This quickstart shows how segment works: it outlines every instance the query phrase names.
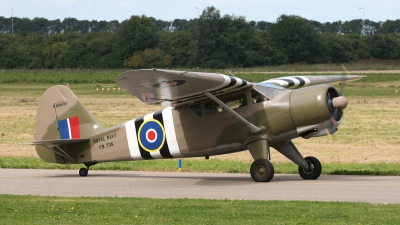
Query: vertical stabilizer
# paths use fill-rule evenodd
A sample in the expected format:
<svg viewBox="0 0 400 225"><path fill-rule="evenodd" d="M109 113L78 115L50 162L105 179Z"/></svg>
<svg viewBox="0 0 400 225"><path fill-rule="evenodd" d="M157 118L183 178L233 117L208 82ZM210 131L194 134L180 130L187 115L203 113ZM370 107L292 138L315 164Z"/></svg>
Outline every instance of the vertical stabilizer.
<svg viewBox="0 0 400 225"><path fill-rule="evenodd" d="M105 130L79 100L73 92L67 87L59 85L50 87L40 98L36 116L35 133L35 141L66 139L72 139L89 138ZM47 148L43 146L36 146L37 153L44 161L63 163L64 159Z"/></svg>

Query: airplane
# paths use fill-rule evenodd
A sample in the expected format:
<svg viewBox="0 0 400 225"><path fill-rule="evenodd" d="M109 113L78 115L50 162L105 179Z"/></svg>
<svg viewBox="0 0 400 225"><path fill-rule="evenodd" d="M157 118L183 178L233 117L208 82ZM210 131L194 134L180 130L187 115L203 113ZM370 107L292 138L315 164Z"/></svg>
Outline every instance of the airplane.
<svg viewBox="0 0 400 225"><path fill-rule="evenodd" d="M42 160L52 163L67 164L83 163L86 167L79 169L79 175L86 177L91 166L101 162L199 157L207 159L211 156L226 154L248 150L254 160L250 168L251 178L257 182L270 182L274 175L274 168L271 162L270 151L271 146L297 165L299 174L304 179L318 179L323 167L318 159L311 156L303 157L291 140L300 137L305 139L334 134L343 120L343 112L349 101L333 85L357 80L366 77L353 75L299 76L279 77L256 83L232 76L214 73L187 71L162 70L157 68L128 71L118 76L116 82L122 89L136 97L146 104L158 104L166 107L160 110L109 128L103 127L79 100L75 94L66 86L58 85L48 88L41 97L37 108L34 141L28 144L35 146L37 153Z"/></svg>

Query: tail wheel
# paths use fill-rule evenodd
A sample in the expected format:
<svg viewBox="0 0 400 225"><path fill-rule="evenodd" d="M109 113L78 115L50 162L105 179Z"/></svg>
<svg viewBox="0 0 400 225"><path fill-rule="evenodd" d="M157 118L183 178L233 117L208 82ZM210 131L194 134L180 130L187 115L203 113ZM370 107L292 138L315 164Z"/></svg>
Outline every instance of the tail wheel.
<svg viewBox="0 0 400 225"><path fill-rule="evenodd" d="M269 161L265 159L256 159L252 164L250 170L251 177L252 177L254 181L259 182L268 182L273 178L274 174L274 168L270 161Z"/></svg>
<svg viewBox="0 0 400 225"><path fill-rule="evenodd" d="M322 166L320 162L317 158L310 156L308 157L306 157L305 160L307 162L308 166L308 168L302 168L300 167L298 168L299 174L303 179L309 179L313 180L317 179L320 175L322 171Z"/></svg>
<svg viewBox="0 0 400 225"><path fill-rule="evenodd" d="M79 171L79 175L84 177L88 175L88 169L84 168L81 168Z"/></svg>

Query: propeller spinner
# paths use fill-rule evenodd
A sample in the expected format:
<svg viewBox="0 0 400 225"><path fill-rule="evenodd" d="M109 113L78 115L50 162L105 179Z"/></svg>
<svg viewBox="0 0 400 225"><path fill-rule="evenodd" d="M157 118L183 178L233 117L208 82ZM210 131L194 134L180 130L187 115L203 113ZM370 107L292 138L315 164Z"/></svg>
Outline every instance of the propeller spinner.
<svg viewBox="0 0 400 225"><path fill-rule="evenodd" d="M335 120L336 121L340 121L341 118L343 114L343 109L345 109L346 108L348 104L348 100L334 89L328 89L327 96L326 95L328 108L331 115Z"/></svg>

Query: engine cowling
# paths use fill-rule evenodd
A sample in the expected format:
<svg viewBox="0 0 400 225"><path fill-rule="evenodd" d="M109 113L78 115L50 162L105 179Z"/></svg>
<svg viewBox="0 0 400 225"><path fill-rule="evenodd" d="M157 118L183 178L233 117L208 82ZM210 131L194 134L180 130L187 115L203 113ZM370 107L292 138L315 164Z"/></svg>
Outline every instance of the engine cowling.
<svg viewBox="0 0 400 225"><path fill-rule="evenodd" d="M343 110L347 105L347 99L339 95L338 91L333 86L325 84L295 90L291 91L289 90L281 93L274 98L266 109L269 126L274 136L281 135L296 130L299 136L306 138L313 136L322 136L322 130L326 136L326 129L331 133L336 132L338 126L342 120L343 116Z"/></svg>
<svg viewBox="0 0 400 225"><path fill-rule="evenodd" d="M296 126L306 126L319 123L328 119L332 116L329 107L329 99L327 99L327 96L331 96L332 99L339 96L339 95L335 88L329 85L319 85L313 87L294 90L291 95L290 100L290 108L293 120Z"/></svg>

